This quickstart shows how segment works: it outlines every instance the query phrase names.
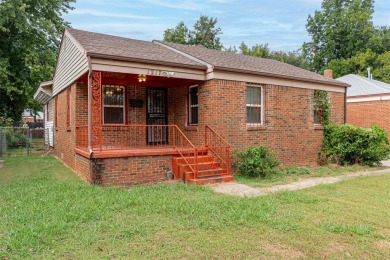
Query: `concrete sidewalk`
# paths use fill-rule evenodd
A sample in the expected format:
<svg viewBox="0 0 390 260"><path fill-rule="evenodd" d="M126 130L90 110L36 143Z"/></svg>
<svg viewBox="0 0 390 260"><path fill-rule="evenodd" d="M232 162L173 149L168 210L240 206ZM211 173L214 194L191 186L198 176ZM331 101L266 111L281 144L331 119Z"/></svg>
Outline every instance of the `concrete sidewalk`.
<svg viewBox="0 0 390 260"><path fill-rule="evenodd" d="M222 193L235 196L248 197L252 197L268 195L268 194L281 191L290 191L303 189L323 184L330 184L350 179L356 178L362 176L370 176L386 174L390 174L390 169L385 169L377 171L369 172L364 172L350 173L345 175L333 177L318 177L314 178L306 179L288 184L282 185L277 185L265 188L254 188L244 184L232 183L222 183L211 185L212 189L216 192ZM390 160L385 160L387 161L382 161L383 166L387 166L390 167Z"/></svg>

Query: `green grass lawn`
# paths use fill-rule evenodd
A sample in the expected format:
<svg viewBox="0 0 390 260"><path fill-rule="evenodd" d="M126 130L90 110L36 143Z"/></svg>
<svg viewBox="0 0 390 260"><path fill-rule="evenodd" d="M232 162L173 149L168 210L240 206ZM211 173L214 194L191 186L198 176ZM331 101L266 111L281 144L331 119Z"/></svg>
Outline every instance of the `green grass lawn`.
<svg viewBox="0 0 390 260"><path fill-rule="evenodd" d="M301 167L290 167L283 169L278 170L276 174L265 178L253 178L240 175L235 175L235 181L239 183L245 184L250 186L258 188L262 188L277 185L286 184L309 178L319 177L323 177L338 176L347 174L353 172L361 172L382 170L389 168L384 166L372 167L359 165L343 166L333 165L324 166L311 168Z"/></svg>
<svg viewBox="0 0 390 260"><path fill-rule="evenodd" d="M151 259L187 259L308 258L362 258L385 259L390 258L390 175L365 177L330 185L324 185L301 191L280 193L258 198L242 198L213 193L210 188L180 184L168 185L159 185L129 189L93 186L81 182L76 175L53 158L47 157L5 158L5 167L0 169L0 259Z"/></svg>

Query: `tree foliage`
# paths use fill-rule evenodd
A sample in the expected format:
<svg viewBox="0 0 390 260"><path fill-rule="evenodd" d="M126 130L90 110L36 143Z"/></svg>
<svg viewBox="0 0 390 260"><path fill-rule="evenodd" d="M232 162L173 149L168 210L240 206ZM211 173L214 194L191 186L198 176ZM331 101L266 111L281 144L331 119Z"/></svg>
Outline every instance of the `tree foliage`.
<svg viewBox="0 0 390 260"><path fill-rule="evenodd" d="M222 34L220 27L216 27L217 22L217 18L210 17L203 15L201 15L198 21L193 26L194 30L189 30L182 20L176 27L168 29L164 31L164 41L177 43L191 45L201 45L207 48L221 50L223 46L220 41L219 35Z"/></svg>
<svg viewBox="0 0 390 260"><path fill-rule="evenodd" d="M257 44L251 47L247 46L243 41L239 47L242 54L252 56L263 58L272 59L276 60L306 69L308 69L309 65L306 59L301 50L289 52L279 51L273 51L268 47L268 43L264 44Z"/></svg>
<svg viewBox="0 0 390 260"><path fill-rule="evenodd" d="M378 54L369 49L367 51L359 53L355 56L349 59L333 60L329 62L328 67L334 71L333 75L336 77L340 77L344 75L351 74L356 74L362 76L367 76L367 68L370 68L372 74L374 79L385 82L390 83L390 51L385 52L381 54Z"/></svg>
<svg viewBox="0 0 390 260"><path fill-rule="evenodd" d="M4 0L0 2L0 111L0 117L17 120L21 117L22 111L26 108L38 109L39 105L33 101L32 97L40 81L51 79L53 75L57 52L60 41L60 37L64 28L67 24L64 20L61 15L73 8L69 5L76 0L47 0L43 1L25 0Z"/></svg>
<svg viewBox="0 0 390 260"><path fill-rule="evenodd" d="M378 36L375 31L372 21L372 15L374 11L373 6L373 0L324 0L322 3L322 11L315 11L313 16L309 15L306 27L309 34L312 38L312 42L305 44L306 53L310 58L313 70L319 72L324 69L329 61L334 60L349 59L361 52L365 51L369 48L368 44L374 45L379 44L378 40Z"/></svg>

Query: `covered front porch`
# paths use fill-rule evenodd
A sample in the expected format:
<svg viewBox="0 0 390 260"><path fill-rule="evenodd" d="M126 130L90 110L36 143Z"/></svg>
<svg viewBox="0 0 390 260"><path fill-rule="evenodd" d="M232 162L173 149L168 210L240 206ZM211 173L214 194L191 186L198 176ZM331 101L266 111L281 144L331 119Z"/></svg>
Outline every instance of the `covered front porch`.
<svg viewBox="0 0 390 260"><path fill-rule="evenodd" d="M208 126L204 126L204 129L198 129L198 102L197 97L198 85L202 83L202 80L172 78L172 73L165 71L148 71L148 74L135 74L99 71L93 71L89 83L78 89L78 98L84 101L88 100L88 106L80 104L76 109L77 124L75 128L75 153L86 158L95 159L108 159L112 158L169 156L173 159L172 170L175 178L186 179L195 179L200 176L209 177L207 173L202 175L202 170L208 170L211 176L218 174L230 175L230 146L226 141ZM184 132L187 128L197 129L194 131ZM181 171L179 165L186 165ZM185 171L191 172L185 176ZM207 162L204 156L208 156Z"/></svg>

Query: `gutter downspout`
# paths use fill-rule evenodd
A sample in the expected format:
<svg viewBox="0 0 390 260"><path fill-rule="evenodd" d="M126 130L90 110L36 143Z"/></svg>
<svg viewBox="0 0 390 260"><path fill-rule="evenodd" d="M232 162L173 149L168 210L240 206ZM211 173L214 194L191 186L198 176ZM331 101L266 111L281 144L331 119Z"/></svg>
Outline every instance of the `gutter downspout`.
<svg viewBox="0 0 390 260"><path fill-rule="evenodd" d="M344 100L344 124L348 123L347 122L347 91L348 87L345 87Z"/></svg>
<svg viewBox="0 0 390 260"><path fill-rule="evenodd" d="M91 57L87 55L89 72L88 75L88 150L91 158L93 157L92 142L92 98L92 91L91 86L92 78L92 74Z"/></svg>

